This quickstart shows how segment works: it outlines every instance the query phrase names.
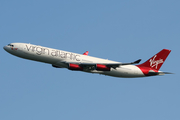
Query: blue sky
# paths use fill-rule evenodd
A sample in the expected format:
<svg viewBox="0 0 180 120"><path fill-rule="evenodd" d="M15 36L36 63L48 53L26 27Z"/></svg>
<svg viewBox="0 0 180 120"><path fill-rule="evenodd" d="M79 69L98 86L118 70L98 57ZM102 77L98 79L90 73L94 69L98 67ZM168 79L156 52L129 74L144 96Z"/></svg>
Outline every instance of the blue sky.
<svg viewBox="0 0 180 120"><path fill-rule="evenodd" d="M104 0L78 1L68 0L33 0L29 1L19 0L14 1L10 0L0 0L0 7L1 22L0 27L0 44L2 48L8 43L17 42L29 43L79 53L83 53L88 50L89 55L121 62L131 62L140 58L145 61L164 48L173 50L161 68L162 71L172 72L176 74L144 78L136 78L130 79L126 78L117 78L101 75L74 71L70 71L66 69L58 69L51 67L51 65L23 59L13 56L1 49L0 53L2 57L0 61L1 65L0 70L0 120L38 120L40 119L47 120L51 119L56 120L118 120L180 120L180 98L179 63L180 59L179 55L180 23L180 1L176 0L140 0L136 1L132 0L125 0L127 1L117 0L110 1Z"/></svg>

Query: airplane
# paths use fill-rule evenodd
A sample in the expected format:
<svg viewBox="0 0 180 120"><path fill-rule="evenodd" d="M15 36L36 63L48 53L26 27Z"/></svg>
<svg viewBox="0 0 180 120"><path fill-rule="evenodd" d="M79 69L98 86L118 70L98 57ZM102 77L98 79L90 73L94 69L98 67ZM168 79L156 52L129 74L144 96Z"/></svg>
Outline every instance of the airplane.
<svg viewBox="0 0 180 120"><path fill-rule="evenodd" d="M164 62L171 51L171 50L167 49L163 49L148 60L142 64L138 64L141 61L141 59L128 63L123 63L100 58L94 57L88 55L89 52L87 51L83 54L79 54L71 52L44 47L37 45L30 44L26 43L12 43L3 47L7 52L11 54L22 58L50 64L54 67L57 68L66 68L70 70L77 71L81 71L91 73L96 73L115 77L130 78L145 77L161 75L167 74L171 74L172 73L159 71L159 70ZM137 64L139 65L133 65Z"/></svg>

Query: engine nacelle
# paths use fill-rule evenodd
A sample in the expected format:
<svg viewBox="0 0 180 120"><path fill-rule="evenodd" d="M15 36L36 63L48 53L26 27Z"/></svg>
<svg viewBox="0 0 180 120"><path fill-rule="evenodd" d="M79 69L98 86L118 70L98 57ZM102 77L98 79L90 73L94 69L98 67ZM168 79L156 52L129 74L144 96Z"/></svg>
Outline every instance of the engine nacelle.
<svg viewBox="0 0 180 120"><path fill-rule="evenodd" d="M62 67L55 65L52 64L52 67L58 68L62 68Z"/></svg>
<svg viewBox="0 0 180 120"><path fill-rule="evenodd" d="M81 71L84 69L82 67L76 64L69 63L68 69L72 70L76 70Z"/></svg>
<svg viewBox="0 0 180 120"><path fill-rule="evenodd" d="M105 66L107 65L97 64L96 66L96 70L103 71L110 71L110 67Z"/></svg>

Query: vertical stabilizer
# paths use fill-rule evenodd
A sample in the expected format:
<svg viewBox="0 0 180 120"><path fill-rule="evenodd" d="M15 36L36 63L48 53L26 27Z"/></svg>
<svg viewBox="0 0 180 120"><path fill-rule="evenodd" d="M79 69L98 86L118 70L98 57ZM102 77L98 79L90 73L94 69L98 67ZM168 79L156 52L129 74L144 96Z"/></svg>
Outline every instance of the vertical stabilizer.
<svg viewBox="0 0 180 120"><path fill-rule="evenodd" d="M143 68L143 69L146 68L150 70L153 70L158 71L161 67L162 65L165 61L167 57L171 51L172 50L164 49L162 50L158 53L156 54L148 60L145 62L139 65L136 66L140 68L140 69Z"/></svg>

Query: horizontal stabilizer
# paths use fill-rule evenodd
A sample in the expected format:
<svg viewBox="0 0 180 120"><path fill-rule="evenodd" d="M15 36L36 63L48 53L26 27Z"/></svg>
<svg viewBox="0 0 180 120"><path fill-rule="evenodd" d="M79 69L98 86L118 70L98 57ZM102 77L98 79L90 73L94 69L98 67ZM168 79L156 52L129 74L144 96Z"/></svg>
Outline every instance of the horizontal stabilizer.
<svg viewBox="0 0 180 120"><path fill-rule="evenodd" d="M175 73L165 72L157 72L160 74L173 74Z"/></svg>
<svg viewBox="0 0 180 120"><path fill-rule="evenodd" d="M159 72L152 71L150 70L148 74L149 75L153 75L151 76L155 75L159 75L170 74L175 74L173 73L167 72L163 72L159 71Z"/></svg>

